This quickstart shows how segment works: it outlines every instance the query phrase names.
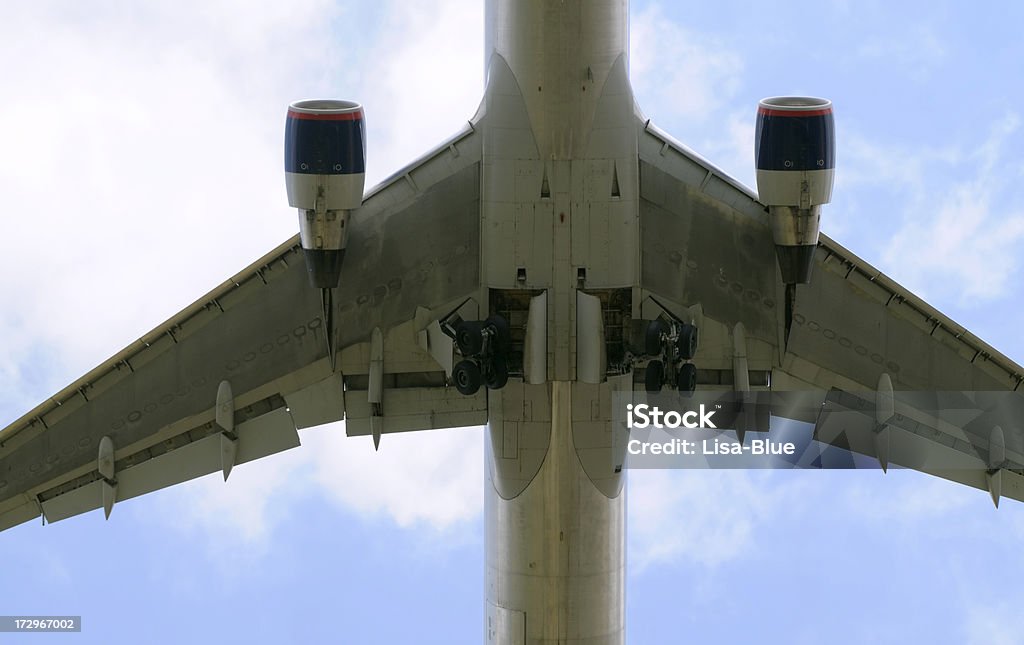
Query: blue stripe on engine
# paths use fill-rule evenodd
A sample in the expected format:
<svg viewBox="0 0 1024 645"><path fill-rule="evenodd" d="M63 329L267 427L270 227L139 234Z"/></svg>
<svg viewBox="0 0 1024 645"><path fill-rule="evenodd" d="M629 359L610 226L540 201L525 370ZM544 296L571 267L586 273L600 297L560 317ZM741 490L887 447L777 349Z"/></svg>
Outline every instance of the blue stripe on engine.
<svg viewBox="0 0 1024 645"><path fill-rule="evenodd" d="M357 174L365 172L365 132L363 120L313 120L287 117L285 137L285 170L292 173L333 175L338 174Z"/></svg>
<svg viewBox="0 0 1024 645"><path fill-rule="evenodd" d="M756 125L755 146L756 168L760 170L822 170L834 168L835 161L834 123L832 114L809 116L774 116L758 113Z"/></svg>

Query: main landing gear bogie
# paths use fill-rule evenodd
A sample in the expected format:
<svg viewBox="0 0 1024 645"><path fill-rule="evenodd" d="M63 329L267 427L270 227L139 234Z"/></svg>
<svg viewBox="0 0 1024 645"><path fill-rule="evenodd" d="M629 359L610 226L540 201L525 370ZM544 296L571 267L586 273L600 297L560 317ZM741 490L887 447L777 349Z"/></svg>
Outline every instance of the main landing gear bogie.
<svg viewBox="0 0 1024 645"><path fill-rule="evenodd" d="M483 321L469 321L461 320L451 325L449 335L454 339L458 352L463 358L453 367L452 382L461 394L469 396L476 394L482 384L489 389L501 389L508 382L508 355L511 345L511 337L508 323L503 317L495 315Z"/></svg>
<svg viewBox="0 0 1024 645"><path fill-rule="evenodd" d="M697 371L695 365L691 362L697 351L699 337L697 327L691 324L677 321L667 321L660 318L649 323L645 335L645 353L651 357L645 369L645 389L649 392L659 392L666 383L674 387L681 394L688 396L695 392Z"/></svg>

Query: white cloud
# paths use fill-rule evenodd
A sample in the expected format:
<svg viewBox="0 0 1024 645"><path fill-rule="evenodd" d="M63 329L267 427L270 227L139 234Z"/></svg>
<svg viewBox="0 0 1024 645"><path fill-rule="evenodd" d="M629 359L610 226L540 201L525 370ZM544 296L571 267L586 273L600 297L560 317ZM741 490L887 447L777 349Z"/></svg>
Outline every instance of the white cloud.
<svg viewBox="0 0 1024 645"><path fill-rule="evenodd" d="M635 13L630 21L630 73L632 86L640 107L652 121L740 183L755 189L753 152L755 123L753 105L737 109L735 99L742 85L744 66L740 54L722 40L688 28L667 15L661 4L651 3Z"/></svg>
<svg viewBox="0 0 1024 645"><path fill-rule="evenodd" d="M718 132L704 140L700 147L700 153L728 175L756 192L754 148L754 141L756 124L753 110L731 112L725 122L725 132Z"/></svg>
<svg viewBox="0 0 1024 645"><path fill-rule="evenodd" d="M413 10L403 3L392 3L379 37L371 43L339 42L329 28L337 13L325 0L242 8L236 0L222 0L184 9L171 3L149 4L128 12L103 4L81 17L60 4L34 4L0 17L0 57L20 62L7 68L0 107L0 189L9 216L0 219L0 238L19 242L6 247L0 279L0 298L19 305L0 319L0 372L14 381L33 350L44 346L63 359L52 386L58 388L140 336L295 232L297 220L285 202L281 164L282 115L289 99L328 92L361 98L369 109L371 182L421 155L471 117L482 91L482 13L454 0Z"/></svg>
<svg viewBox="0 0 1024 645"><path fill-rule="evenodd" d="M156 518L161 523L189 536L203 536L209 551L220 559L236 560L263 555L271 545L275 526L293 517L290 509L312 493L315 481L311 473L316 453L304 445L299 448L235 467L226 483L220 471L172 489L157 499L153 508L139 511L143 516Z"/></svg>
<svg viewBox="0 0 1024 645"><path fill-rule="evenodd" d="M0 220L0 239L15 241L5 246L0 291L3 302L18 303L1 321L0 365L11 378L40 346L62 358L51 385L60 386L124 346L291 234L294 217L285 206L280 173L280 127L284 95L295 81L289 69L308 62L301 48L275 49L298 32L313 40L323 39L323 2L292 5L285 16L238 10L212 2L193 12L153 3L127 11L113 5L78 14L62 3L25 5L0 21L0 58L19 63L7 66L0 110L0 188L8 215Z"/></svg>
<svg viewBox="0 0 1024 645"><path fill-rule="evenodd" d="M857 48L856 53L862 59L874 61L882 61L887 65L899 66L903 73L918 81L924 80L936 66L946 60L947 52L942 40L928 24L912 24L905 29L901 28L897 37L873 37L866 40Z"/></svg>
<svg viewBox="0 0 1024 645"><path fill-rule="evenodd" d="M917 148L912 151L905 149L900 144L869 138L854 130L841 130L837 135L837 141L840 145L837 162L836 191L854 191L858 189L869 189L880 184L896 188L904 194L918 195L924 192L928 180L927 167L932 164L955 164L961 153L955 147L937 148ZM843 123L840 119L838 127L843 128Z"/></svg>
<svg viewBox="0 0 1024 645"><path fill-rule="evenodd" d="M381 521L419 532L427 530L432 544L449 545L464 543L464 525L480 517L483 505L483 428L466 428L383 436L379 452L375 452L370 437L347 438L343 422L300 431L301 447L234 468L226 484L219 472L180 486L158 497L153 508L137 512L192 538L201 538L210 554L230 568L239 562L265 555L274 542L274 532L283 522L302 521L293 510L298 504L316 506L324 516L336 512L355 513L367 521Z"/></svg>
<svg viewBox="0 0 1024 645"><path fill-rule="evenodd" d="M315 455L315 479L330 500L365 517L389 517L402 528L430 528L439 533L479 517L483 507L484 475L483 428L466 428L387 435L382 438L380 450L375 453L370 437L346 438L342 424L319 430L312 447Z"/></svg>
<svg viewBox="0 0 1024 645"><path fill-rule="evenodd" d="M885 528L901 525L912 525L916 523L949 516L973 505L991 504L986 493L945 480L916 472L896 469L884 475L879 471L877 480L870 483L859 480L847 481L843 486L844 503L850 511Z"/></svg>
<svg viewBox="0 0 1024 645"><path fill-rule="evenodd" d="M972 152L960 158L954 167L957 175L965 177L935 192L919 193L913 201L913 212L908 207L902 227L894 234L885 252L885 260L891 264L902 264L909 287L926 292L932 288L955 286L961 293L961 302L966 303L993 299L1006 294L1020 270L1019 248L1024 239L1024 210L1004 211L1006 204L1013 203L1008 197L1016 186L1004 171L1004 147L1019 128L1019 118L1009 115L994 125L988 138Z"/></svg>
<svg viewBox="0 0 1024 645"><path fill-rule="evenodd" d="M474 114L483 94L483 3L468 3L463 0L447 0L429 3L410 3L395 0L389 4L382 20L381 32L371 45L362 63L360 93L367 115L369 147L368 154L368 183L375 183L432 149L444 139L460 130Z"/></svg>
<svg viewBox="0 0 1024 645"><path fill-rule="evenodd" d="M667 18L659 5L651 5L632 17L630 28L630 74L635 92L646 97L655 105L671 107L673 118L703 121L709 120L721 106L726 105L738 89L742 65L741 58L718 41L692 31Z"/></svg>
<svg viewBox="0 0 1024 645"><path fill-rule="evenodd" d="M966 629L967 642L971 645L1014 645L1021 642L1021 636L1024 632L1024 615L1020 611L1020 603L997 602L990 605L974 605L967 610Z"/></svg>
<svg viewBox="0 0 1024 645"><path fill-rule="evenodd" d="M739 470L632 470L629 474L628 518L630 541L629 563L641 572L648 567L679 562L699 564L710 567L743 557L753 545L757 527L776 518L783 507L801 493L805 485L795 478L782 483L781 478L770 478L770 474Z"/></svg>

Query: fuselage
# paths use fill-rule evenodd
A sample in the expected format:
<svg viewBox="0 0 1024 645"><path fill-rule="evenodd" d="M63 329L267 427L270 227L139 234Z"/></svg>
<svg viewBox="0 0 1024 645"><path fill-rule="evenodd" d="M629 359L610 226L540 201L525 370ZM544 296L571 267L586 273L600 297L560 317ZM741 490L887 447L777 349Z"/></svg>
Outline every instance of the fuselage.
<svg viewBox="0 0 1024 645"><path fill-rule="evenodd" d="M628 3L624 0L488 0L486 14L487 96L476 121L483 134L481 273L492 310L502 308L493 293L508 301L528 302L533 320L544 319L543 339L532 338L544 359L525 366L523 377L490 394L486 454L486 643L623 643L624 637L625 571L625 477L612 467L611 396L615 390L632 390L632 374L607 375L592 352L584 315L610 294L636 290L639 272L637 120L628 74Z"/></svg>

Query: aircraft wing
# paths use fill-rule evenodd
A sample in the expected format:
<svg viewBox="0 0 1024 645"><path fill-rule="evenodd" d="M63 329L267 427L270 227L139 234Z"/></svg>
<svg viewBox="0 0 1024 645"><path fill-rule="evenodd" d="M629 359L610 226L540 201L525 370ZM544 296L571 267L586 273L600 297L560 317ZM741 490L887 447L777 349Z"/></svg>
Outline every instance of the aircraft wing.
<svg viewBox="0 0 1024 645"><path fill-rule="evenodd" d="M352 217L340 288L324 292L309 286L299 236L293 237L0 432L0 531L41 515L51 522L103 506L109 515L113 503L220 470L226 479L232 466L299 446L298 429L347 418L348 434L379 434L383 432L484 424L486 417L486 393L465 398L446 386L452 360L452 341L440 331L437 320L457 310L476 317L475 298L479 292L480 136L470 124L461 133L373 190Z"/></svg>
<svg viewBox="0 0 1024 645"><path fill-rule="evenodd" d="M882 463L908 467L989 491L997 505L1000 495L1024 501L1024 450L1020 430L1024 412L1024 369L825 235L820 237L810 284L786 288L778 271L767 209L753 193L646 121L640 123L639 148L643 318L652 320L662 313L699 323L701 344L695 357L699 389L770 391L771 415L813 423L817 441L869 456Z"/></svg>

